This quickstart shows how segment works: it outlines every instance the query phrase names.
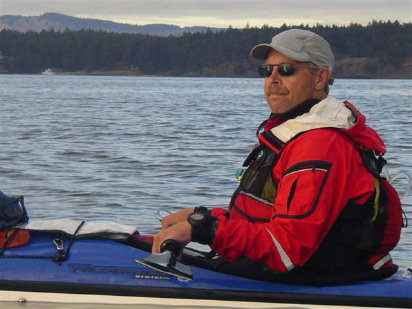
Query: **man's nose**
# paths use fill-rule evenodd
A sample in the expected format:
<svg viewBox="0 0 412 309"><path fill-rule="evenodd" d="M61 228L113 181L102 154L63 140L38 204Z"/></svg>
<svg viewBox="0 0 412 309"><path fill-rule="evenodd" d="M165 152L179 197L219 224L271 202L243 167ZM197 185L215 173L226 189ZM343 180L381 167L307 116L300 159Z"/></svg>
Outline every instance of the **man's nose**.
<svg viewBox="0 0 412 309"><path fill-rule="evenodd" d="M275 68L272 72L272 74L268 77L270 84L280 84L281 82L281 77L280 75L276 69Z"/></svg>

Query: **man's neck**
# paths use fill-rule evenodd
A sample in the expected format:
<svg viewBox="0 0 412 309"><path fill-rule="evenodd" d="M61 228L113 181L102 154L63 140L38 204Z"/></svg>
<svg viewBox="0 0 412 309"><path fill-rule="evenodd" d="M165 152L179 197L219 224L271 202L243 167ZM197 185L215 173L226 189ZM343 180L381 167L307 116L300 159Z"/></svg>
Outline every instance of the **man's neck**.
<svg viewBox="0 0 412 309"><path fill-rule="evenodd" d="M265 131L270 129L281 124L289 119L291 119L301 115L308 112L314 105L321 101L321 99L312 98L305 101L296 106L287 112L283 113L271 113L268 119L261 123L257 130L256 135L258 135L262 128Z"/></svg>
<svg viewBox="0 0 412 309"><path fill-rule="evenodd" d="M270 117L268 118L272 119L276 118L281 119L291 119L301 115L308 112L314 105L321 101L321 99L313 98L306 100L303 102L294 107L290 110L284 113L271 113Z"/></svg>

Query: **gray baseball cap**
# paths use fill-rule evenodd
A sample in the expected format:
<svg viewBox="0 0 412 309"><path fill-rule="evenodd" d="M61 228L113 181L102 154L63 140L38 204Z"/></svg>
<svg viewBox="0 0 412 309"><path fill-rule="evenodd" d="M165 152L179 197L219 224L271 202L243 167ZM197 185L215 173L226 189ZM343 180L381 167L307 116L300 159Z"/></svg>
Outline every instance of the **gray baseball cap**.
<svg viewBox="0 0 412 309"><path fill-rule="evenodd" d="M328 42L320 36L308 30L295 29L291 29L282 32L273 37L271 44L260 44L253 47L250 53L253 58L263 60L266 58L270 50L273 49L285 56L295 61L310 62L321 67L327 67L332 75L335 61L334 55ZM332 76L329 80L329 84L333 84L333 80Z"/></svg>

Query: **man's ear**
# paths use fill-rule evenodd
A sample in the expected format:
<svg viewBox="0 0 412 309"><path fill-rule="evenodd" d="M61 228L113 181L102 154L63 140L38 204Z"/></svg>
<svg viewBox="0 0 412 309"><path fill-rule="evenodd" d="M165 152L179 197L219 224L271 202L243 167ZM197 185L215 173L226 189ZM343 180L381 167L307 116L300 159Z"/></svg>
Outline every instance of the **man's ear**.
<svg viewBox="0 0 412 309"><path fill-rule="evenodd" d="M319 68L316 75L315 85L315 89L317 90L321 90L327 85L329 80L330 74L329 70L326 68Z"/></svg>

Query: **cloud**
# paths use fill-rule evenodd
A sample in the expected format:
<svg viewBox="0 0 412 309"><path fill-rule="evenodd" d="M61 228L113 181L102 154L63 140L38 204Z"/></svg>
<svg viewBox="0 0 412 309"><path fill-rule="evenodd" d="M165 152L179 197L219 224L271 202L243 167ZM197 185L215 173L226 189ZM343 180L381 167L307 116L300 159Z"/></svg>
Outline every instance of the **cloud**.
<svg viewBox="0 0 412 309"><path fill-rule="evenodd" d="M365 24L373 19L378 20L398 20L402 22L411 22L412 2L409 0L316 0L186 0L0 0L0 14L25 15L35 16L48 12L55 12L79 17L105 19L136 24L159 23L170 23L184 26L193 25L200 25L226 27L230 25L237 27L243 27L248 23L252 26L291 24L313 24L317 23L328 24L346 24L352 22Z"/></svg>

